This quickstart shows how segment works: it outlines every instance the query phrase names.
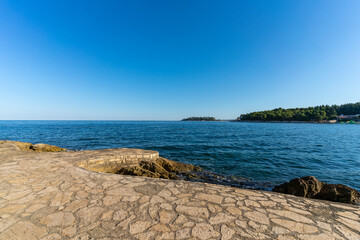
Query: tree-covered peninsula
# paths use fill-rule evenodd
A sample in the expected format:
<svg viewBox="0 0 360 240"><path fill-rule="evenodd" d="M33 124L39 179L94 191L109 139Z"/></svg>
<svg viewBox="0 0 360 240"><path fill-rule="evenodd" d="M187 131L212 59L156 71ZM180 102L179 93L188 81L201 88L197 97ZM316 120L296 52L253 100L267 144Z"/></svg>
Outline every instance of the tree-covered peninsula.
<svg viewBox="0 0 360 240"><path fill-rule="evenodd" d="M212 117L191 117L187 118L181 120L183 121L218 121L216 118Z"/></svg>
<svg viewBox="0 0 360 240"><path fill-rule="evenodd" d="M264 111L252 112L247 114L243 114L236 119L239 121L304 121L309 122L314 121L335 120L340 115L353 115L360 114L360 102L355 103L351 103L340 105L325 105L313 107L303 108L293 108L287 109L279 108L271 110Z"/></svg>

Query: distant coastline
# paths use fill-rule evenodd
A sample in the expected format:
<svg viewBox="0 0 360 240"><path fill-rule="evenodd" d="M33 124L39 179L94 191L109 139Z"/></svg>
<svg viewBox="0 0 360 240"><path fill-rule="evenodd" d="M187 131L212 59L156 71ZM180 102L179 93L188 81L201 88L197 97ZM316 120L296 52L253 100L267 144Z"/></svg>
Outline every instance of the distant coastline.
<svg viewBox="0 0 360 240"><path fill-rule="evenodd" d="M333 124L340 123L336 121L338 120L321 121L269 121L251 120L235 120L231 122L240 122L257 123L307 123L324 124Z"/></svg>
<svg viewBox="0 0 360 240"><path fill-rule="evenodd" d="M219 120L213 117L188 117L190 118L185 118L180 121L222 121L220 120Z"/></svg>
<svg viewBox="0 0 360 240"><path fill-rule="evenodd" d="M333 124L337 123L354 124L360 124L360 102L355 103L350 103L339 105L324 105L312 107L302 108L290 108L288 109L278 108L271 110L267 110L247 113L241 115L235 119L231 120L225 120L217 119L214 117L190 117L182 119L181 121L209 121L246 122L257 122L280 123L312 123Z"/></svg>
<svg viewBox="0 0 360 240"><path fill-rule="evenodd" d="M258 111L240 115L235 121L250 122L282 122L305 123L355 123L360 122L360 102L355 103L351 103L339 105L325 105L312 107L302 108L288 108L290 109L277 108L272 110Z"/></svg>

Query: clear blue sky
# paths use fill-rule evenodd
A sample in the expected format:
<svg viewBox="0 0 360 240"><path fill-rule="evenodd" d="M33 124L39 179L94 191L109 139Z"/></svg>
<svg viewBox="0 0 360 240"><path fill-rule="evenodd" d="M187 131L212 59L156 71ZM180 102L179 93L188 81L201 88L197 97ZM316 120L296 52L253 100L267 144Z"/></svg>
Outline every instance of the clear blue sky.
<svg viewBox="0 0 360 240"><path fill-rule="evenodd" d="M332 0L315 1L311 0L285 0L183 1L136 1L73 1L1 0L0 5L0 119L81 119L128 120L175 120L191 116L212 116L224 119L232 119L243 113L280 107L304 107L323 104L339 104L360 101L360 0Z"/></svg>

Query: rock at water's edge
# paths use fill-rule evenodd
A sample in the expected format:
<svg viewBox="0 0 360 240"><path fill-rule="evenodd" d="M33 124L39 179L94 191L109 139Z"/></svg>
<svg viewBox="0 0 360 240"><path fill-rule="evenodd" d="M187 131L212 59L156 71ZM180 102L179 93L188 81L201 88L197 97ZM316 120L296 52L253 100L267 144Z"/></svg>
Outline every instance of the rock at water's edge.
<svg viewBox="0 0 360 240"><path fill-rule="evenodd" d="M66 151L66 149L51 145L39 143L40 144L37 144L33 145L31 149L38 152L57 152Z"/></svg>
<svg viewBox="0 0 360 240"><path fill-rule="evenodd" d="M152 161L140 161L138 164L129 166L123 166L115 173L120 174L127 175L142 176L156 178L173 179L177 179L179 178L178 174L183 173L197 171L202 171L199 167L189 164L182 163L170 160L161 157L157 159Z"/></svg>
<svg viewBox="0 0 360 240"><path fill-rule="evenodd" d="M276 192L294 195L297 196L311 198L333 201L338 202L355 204L360 203L360 193L354 189L344 185L340 184L328 184L320 181L312 176L306 176L308 177L296 178L288 182L274 187L273 191Z"/></svg>
<svg viewBox="0 0 360 240"><path fill-rule="evenodd" d="M27 151L44 152L57 152L66 151L66 149L51 145L41 143L33 145L34 144L24 142L16 141L1 140L0 143L11 143L17 146L19 149Z"/></svg>

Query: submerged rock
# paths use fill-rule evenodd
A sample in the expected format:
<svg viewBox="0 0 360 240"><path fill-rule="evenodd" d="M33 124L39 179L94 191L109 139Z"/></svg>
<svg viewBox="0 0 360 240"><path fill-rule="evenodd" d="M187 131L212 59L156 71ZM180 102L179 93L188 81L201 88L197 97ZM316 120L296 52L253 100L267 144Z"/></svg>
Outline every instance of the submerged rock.
<svg viewBox="0 0 360 240"><path fill-rule="evenodd" d="M30 143L25 142L15 141L1 140L0 143L11 143L17 146L19 149L27 151L44 152L57 152L66 151L66 149L51 145L39 143L34 145Z"/></svg>
<svg viewBox="0 0 360 240"><path fill-rule="evenodd" d="M319 181L318 179L312 176L306 176L308 177L296 178L288 182L274 187L273 191L276 192L294 195L297 196L311 198L333 201L338 202L355 204L360 203L360 193L354 189L344 185L340 184L330 184Z"/></svg>
<svg viewBox="0 0 360 240"><path fill-rule="evenodd" d="M184 174L182 173L188 174L188 172L201 171L201 168L193 165L177 162L160 157L158 159L150 161L141 161L135 165L125 165L118 169L117 174L141 176L156 178L173 179L179 179L179 174Z"/></svg>

